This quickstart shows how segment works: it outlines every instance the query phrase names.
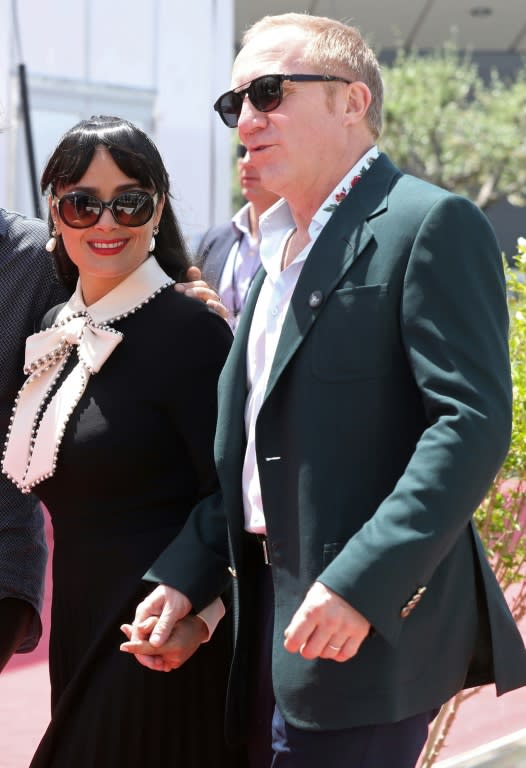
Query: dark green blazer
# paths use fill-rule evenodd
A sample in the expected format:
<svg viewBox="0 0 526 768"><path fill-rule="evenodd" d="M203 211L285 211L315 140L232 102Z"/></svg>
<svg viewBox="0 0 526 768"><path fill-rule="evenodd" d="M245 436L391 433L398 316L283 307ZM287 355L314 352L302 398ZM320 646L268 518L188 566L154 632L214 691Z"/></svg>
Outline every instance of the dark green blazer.
<svg viewBox="0 0 526 768"><path fill-rule="evenodd" d="M383 154L332 215L306 260L286 317L256 429L256 449L271 555L276 602L273 653L273 676L276 699L287 722L308 729L330 729L397 720L439 705L463 687L495 681L498 693L526 684L526 651L470 520L505 456L510 439L511 391L507 343L508 322L501 256L487 218L470 202L398 171ZM247 653L251 643L252 588L242 543L243 519L241 476L245 449L246 349L251 319L263 274L253 289L220 381L216 457L222 492L200 504L181 535L145 577L177 586L200 610L225 584L225 519L229 530L229 561L234 589L235 651L230 690L228 733L234 735L243 723ZM308 661L283 649L283 632L314 579L330 587L369 619L377 633L366 640L355 658L341 665L327 660Z"/></svg>

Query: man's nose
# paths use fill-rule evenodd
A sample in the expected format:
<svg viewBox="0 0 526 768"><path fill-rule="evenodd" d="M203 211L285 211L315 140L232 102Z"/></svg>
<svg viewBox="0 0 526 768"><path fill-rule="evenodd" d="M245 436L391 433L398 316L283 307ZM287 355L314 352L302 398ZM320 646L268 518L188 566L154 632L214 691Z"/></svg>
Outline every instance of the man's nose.
<svg viewBox="0 0 526 768"><path fill-rule="evenodd" d="M264 113L256 109L250 100L247 93L244 97L238 121L238 129L243 130L250 130L264 125L266 121L266 117Z"/></svg>

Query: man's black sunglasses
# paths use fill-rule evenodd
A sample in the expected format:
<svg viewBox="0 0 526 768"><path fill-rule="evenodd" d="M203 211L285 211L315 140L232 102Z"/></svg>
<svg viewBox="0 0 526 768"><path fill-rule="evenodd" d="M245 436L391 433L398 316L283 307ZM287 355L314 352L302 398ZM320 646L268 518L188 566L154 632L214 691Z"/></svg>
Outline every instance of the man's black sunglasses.
<svg viewBox="0 0 526 768"><path fill-rule="evenodd" d="M283 81L306 82L331 82L335 81L349 83L353 82L344 78L330 75L298 74L270 74L258 77L234 90L227 91L218 98L214 105L214 110L218 112L224 123L229 127L233 128L237 127L245 95L247 95L255 108L262 112L269 112L277 108L283 100Z"/></svg>

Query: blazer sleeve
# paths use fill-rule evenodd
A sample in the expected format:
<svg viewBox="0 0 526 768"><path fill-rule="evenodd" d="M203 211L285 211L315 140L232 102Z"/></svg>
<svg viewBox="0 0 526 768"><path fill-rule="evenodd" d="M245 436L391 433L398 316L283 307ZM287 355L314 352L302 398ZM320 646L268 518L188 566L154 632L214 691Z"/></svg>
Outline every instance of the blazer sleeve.
<svg viewBox="0 0 526 768"><path fill-rule="evenodd" d="M227 570L228 562L227 524L223 509L221 492L219 491L200 502L191 514L182 530L169 546L165 549L144 576L144 580L156 583L163 583L178 590L188 597L195 612L199 612L227 589L231 581Z"/></svg>
<svg viewBox="0 0 526 768"><path fill-rule="evenodd" d="M436 202L424 218L414 239L405 275L400 313L401 332L407 360L424 406L428 425L421 435L402 476L365 525L351 539L318 579L341 595L368 618L378 631L395 644L403 624L399 609L420 585L425 585L467 527L473 513L484 496L505 457L511 435L511 381L508 348L508 320L505 285L501 256L492 230L484 215L469 200L448 194Z"/></svg>

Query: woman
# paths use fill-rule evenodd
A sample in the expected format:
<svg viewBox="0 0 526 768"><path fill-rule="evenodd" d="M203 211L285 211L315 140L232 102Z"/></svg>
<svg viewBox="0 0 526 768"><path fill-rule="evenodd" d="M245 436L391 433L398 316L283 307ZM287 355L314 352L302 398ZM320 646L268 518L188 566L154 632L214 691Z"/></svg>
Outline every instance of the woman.
<svg viewBox="0 0 526 768"><path fill-rule="evenodd" d="M51 238L49 244L64 282L77 288L69 302L48 318L49 328L27 339L26 371L31 374L19 394L4 457L3 471L23 490L36 492L49 510L54 528L53 592L50 664L53 717L30 768L108 768L167 765L171 768L209 768L241 764L223 744L223 706L229 658L228 626L221 621L213 635L181 668L164 675L146 669L119 651L120 625L131 617L138 600L150 590L140 577L180 529L196 501L213 490L216 482L212 453L217 379L232 340L227 324L202 304L171 289L171 285L183 276L189 263L170 202L168 176L156 147L142 131L123 119L99 117L80 122L64 135L44 170L41 187L49 196ZM185 628L196 646L209 635L202 618L190 616Z"/></svg>

